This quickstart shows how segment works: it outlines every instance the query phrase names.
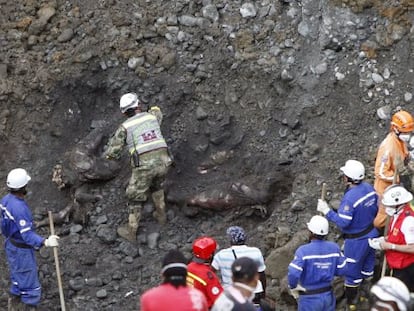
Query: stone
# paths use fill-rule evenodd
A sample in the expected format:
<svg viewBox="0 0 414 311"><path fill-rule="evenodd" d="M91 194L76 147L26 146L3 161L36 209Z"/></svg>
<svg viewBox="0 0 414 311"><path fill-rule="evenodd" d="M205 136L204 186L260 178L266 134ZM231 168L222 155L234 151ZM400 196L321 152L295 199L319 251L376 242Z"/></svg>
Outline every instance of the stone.
<svg viewBox="0 0 414 311"><path fill-rule="evenodd" d="M219 19L219 14L217 9L215 5L213 4L208 4L202 8L202 13L203 17L208 19L213 22L217 22Z"/></svg>
<svg viewBox="0 0 414 311"><path fill-rule="evenodd" d="M68 28L63 30L57 39L57 41L62 43L65 42L66 42L72 39L74 35L74 32L72 28Z"/></svg>
<svg viewBox="0 0 414 311"><path fill-rule="evenodd" d="M256 16L257 12L256 8L254 4L255 3L248 2L246 3L244 3L240 9L240 14L241 14L243 18L251 18Z"/></svg>

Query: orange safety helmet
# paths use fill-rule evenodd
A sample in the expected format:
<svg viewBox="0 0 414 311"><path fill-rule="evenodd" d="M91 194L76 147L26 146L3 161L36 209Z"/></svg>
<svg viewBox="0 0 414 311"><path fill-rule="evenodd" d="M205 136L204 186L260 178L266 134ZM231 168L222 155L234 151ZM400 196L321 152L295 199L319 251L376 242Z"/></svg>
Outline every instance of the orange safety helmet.
<svg viewBox="0 0 414 311"><path fill-rule="evenodd" d="M193 252L194 256L201 259L206 260L210 259L213 255L217 247L217 243L213 238L209 237L201 237L197 239L196 239L193 244Z"/></svg>
<svg viewBox="0 0 414 311"><path fill-rule="evenodd" d="M408 133L413 131L414 129L414 119L412 115L408 112L403 110L400 110L393 115L391 121L391 128L401 133Z"/></svg>

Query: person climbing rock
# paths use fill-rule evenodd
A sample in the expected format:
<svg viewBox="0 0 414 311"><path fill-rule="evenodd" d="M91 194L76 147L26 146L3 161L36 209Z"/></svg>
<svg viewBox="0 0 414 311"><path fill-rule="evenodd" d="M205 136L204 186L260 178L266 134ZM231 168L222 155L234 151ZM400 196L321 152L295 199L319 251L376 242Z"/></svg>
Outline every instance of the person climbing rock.
<svg viewBox="0 0 414 311"><path fill-rule="evenodd" d="M130 241L135 241L141 215L141 211L143 204L147 199L147 193L150 192L155 206L154 216L160 224L165 224L167 220L165 208L164 192L162 187L164 180L172 161L169 155L166 142L161 132L160 126L162 121L162 114L160 108L156 106L150 108L147 112L143 110L143 106L135 93L127 93L122 96L120 100L120 110L128 118L119 127L112 138L109 141L104 155L109 159L120 159L123 148L127 146L130 157L130 162L132 169L132 173L126 191L126 195L128 199L128 223L120 226L117 230L118 234L123 238Z"/></svg>

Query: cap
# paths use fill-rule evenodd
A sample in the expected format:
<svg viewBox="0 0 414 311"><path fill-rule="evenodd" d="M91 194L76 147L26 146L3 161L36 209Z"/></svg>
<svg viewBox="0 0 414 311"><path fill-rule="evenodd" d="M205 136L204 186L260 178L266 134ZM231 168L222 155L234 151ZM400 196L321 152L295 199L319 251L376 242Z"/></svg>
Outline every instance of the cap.
<svg viewBox="0 0 414 311"><path fill-rule="evenodd" d="M231 269L234 281L250 281L255 277L258 272L258 264L252 259L248 257L240 257L234 261L231 267Z"/></svg>
<svg viewBox="0 0 414 311"><path fill-rule="evenodd" d="M226 232L230 239L232 245L233 244L244 244L246 240L246 235L244 229L238 226L232 226L228 228Z"/></svg>

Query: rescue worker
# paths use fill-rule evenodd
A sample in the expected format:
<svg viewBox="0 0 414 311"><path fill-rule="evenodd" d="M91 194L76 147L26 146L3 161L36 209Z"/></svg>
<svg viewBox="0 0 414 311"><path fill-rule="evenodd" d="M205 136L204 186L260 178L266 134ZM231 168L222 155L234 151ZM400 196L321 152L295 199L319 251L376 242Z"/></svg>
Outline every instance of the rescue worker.
<svg viewBox="0 0 414 311"><path fill-rule="evenodd" d="M10 192L2 198L0 206L1 210L1 230L6 239L5 242L5 250L10 272L11 283L9 303L9 310L21 310L21 306L25 310L34 310L40 302L41 296L41 285L39 281L38 272L34 250L39 250L42 246L51 247L57 247L59 237L55 235L51 235L47 238L40 237L34 230L32 214L24 198L27 193L26 187L31 178L25 170L21 168L15 168L8 173L6 184Z"/></svg>
<svg viewBox="0 0 414 311"><path fill-rule="evenodd" d="M400 183L400 174L404 169L405 165L409 159L409 153L407 145L409 142L411 134L414 129L414 118L408 111L401 110L392 115L390 131L379 147L376 158L375 167L375 176L374 187L381 199L383 193L386 188L394 183ZM378 228L384 228L387 216L384 207L380 205L377 216L374 221L374 226ZM395 172L399 173L394 178Z"/></svg>
<svg viewBox="0 0 414 311"><path fill-rule="evenodd" d="M194 256L192 262L189 263L187 269L187 284L200 290L206 297L209 309L211 308L217 298L222 293L223 289L217 276L211 266L211 262L217 246L216 241L210 237L200 237L194 241L192 248Z"/></svg>
<svg viewBox="0 0 414 311"><path fill-rule="evenodd" d="M252 259L248 257L239 257L231 264L231 273L232 285L226 287L222 293L215 302L211 310L214 311L256 311L256 307L252 302L255 296L255 290L259 281L259 276L257 263Z"/></svg>
<svg viewBox="0 0 414 311"><path fill-rule="evenodd" d="M162 121L162 114L159 107L154 106L147 112L143 111L143 106L135 93L127 93L120 98L120 110L127 117L126 121L122 123L108 143L105 154L108 159L119 159L124 146L127 146L130 156L130 161L132 168L132 173L126 191L129 212L128 223L119 227L117 231L121 237L130 241L135 241L141 215L142 204L147 200L147 194L150 190L155 208L154 216L161 225L166 223L166 216L164 194L162 186L164 180L172 161L169 156L166 142L161 132L160 125Z"/></svg>
<svg viewBox="0 0 414 311"><path fill-rule="evenodd" d="M346 274L346 259L341 252L339 247L336 243L325 240L329 230L329 224L326 218L317 214L307 223L307 227L310 233L310 243L300 246L296 251L294 257L288 267L288 283L292 296L298 300L298 311L335 311L336 299L332 290L332 282L335 276L342 276Z"/></svg>
<svg viewBox="0 0 414 311"><path fill-rule="evenodd" d="M187 265L185 257L179 250L171 250L163 257L161 275L162 273L163 281L160 286L150 289L143 293L140 299L141 311L158 311L162 310L177 311L207 311L208 309L206 299L202 292L195 288L186 286Z"/></svg>
<svg viewBox="0 0 414 311"><path fill-rule="evenodd" d="M406 311L413 310L413 304L410 296L410 292L402 281L394 277L385 276L380 279L377 283L373 285L370 291L372 299L371 300L371 311Z"/></svg>
<svg viewBox="0 0 414 311"><path fill-rule="evenodd" d="M363 181L365 176L365 170L364 166L361 162L354 160L348 160L340 169L343 175L343 180L346 186L345 192L337 212L331 210L326 202L320 199L318 200L317 211L323 213L328 220L334 223L342 232L344 240L344 254L348 259L347 273L345 277L345 293L349 310L356 310L358 302L369 296L360 297L361 293L360 288L363 283L367 295L370 285L370 281L373 277L375 264L375 251L368 245L368 238L375 238L379 235L377 230L373 225L373 221L376 216L378 209L378 196L371 185Z"/></svg>
<svg viewBox="0 0 414 311"><path fill-rule="evenodd" d="M387 263L392 272L393 276L403 281L410 291L414 292L414 213L412 201L413 195L401 185L392 185L385 190L382 199L382 203L385 207L386 212L391 218L388 227L388 233L386 237L382 237L369 240L370 246L377 250L384 250Z"/></svg>
<svg viewBox="0 0 414 311"><path fill-rule="evenodd" d="M246 246L247 237L243 228L236 226L231 226L226 231L228 237L229 237L231 246L221 250L215 254L211 265L216 271L220 271L223 287L226 288L232 284L232 278L231 265L237 258L244 257L248 257L254 260L258 264L259 280L255 293L254 304L260 304L260 300L265 297L266 284L265 265L263 255L259 248L255 247Z"/></svg>

